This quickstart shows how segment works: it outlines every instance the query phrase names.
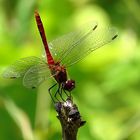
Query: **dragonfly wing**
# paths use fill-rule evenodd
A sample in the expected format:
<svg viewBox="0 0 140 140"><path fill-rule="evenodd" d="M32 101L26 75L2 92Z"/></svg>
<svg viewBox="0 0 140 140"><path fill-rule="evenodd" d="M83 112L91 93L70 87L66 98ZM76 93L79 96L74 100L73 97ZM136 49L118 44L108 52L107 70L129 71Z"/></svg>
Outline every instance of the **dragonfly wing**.
<svg viewBox="0 0 140 140"><path fill-rule="evenodd" d="M86 57L88 54L101 47L115 39L117 36L117 30L114 28L98 28L95 30L91 30L93 29L89 30L84 36L83 35L79 41L75 41L70 48L69 51L64 54L65 58L63 60L62 58L62 63L67 66L69 66L75 63L76 63Z"/></svg>
<svg viewBox="0 0 140 140"><path fill-rule="evenodd" d="M25 73L33 66L37 64L40 64L44 63L43 60L40 59L40 58L33 56L30 57L22 58L18 60L14 63L8 67L6 69L3 73L3 77L6 78L11 78L15 79L13 78L18 78L24 76Z"/></svg>
<svg viewBox="0 0 140 140"><path fill-rule="evenodd" d="M43 64L38 64L34 66L31 67L25 74L23 80L23 85L28 88L35 88L41 84L42 82L51 77L52 77L51 72L50 74L50 70L47 64L45 63Z"/></svg>
<svg viewBox="0 0 140 140"><path fill-rule="evenodd" d="M94 23L90 23L82 27L81 30L79 30L75 32L69 34L63 37L68 38L68 43L66 39L66 43L62 45L63 48L61 48L60 58L57 60L60 60L62 64L68 67L69 66L79 61L89 54L90 53L95 50L110 42L116 38L117 36L117 30L114 28L106 28L98 26ZM60 39L56 40L51 44L52 48L57 48L57 45L59 46L58 48L60 48L59 43L59 41L61 46L61 37ZM62 40L64 39L62 36ZM64 46L65 45L67 46ZM64 52L63 50L64 49Z"/></svg>
<svg viewBox="0 0 140 140"><path fill-rule="evenodd" d="M85 35L85 31L84 33L83 30L81 30L77 29L76 31L68 33L68 34L62 36L57 38L57 39L54 40L49 43L49 48L51 52L53 57L54 57L55 61L60 61L60 59L64 57L64 53L65 55L71 48L75 42L81 39L81 37ZM91 25L88 25L88 29L90 27L94 28L97 27L97 23L96 22L92 22L92 23L89 24ZM87 26L86 24L84 28L87 27Z"/></svg>

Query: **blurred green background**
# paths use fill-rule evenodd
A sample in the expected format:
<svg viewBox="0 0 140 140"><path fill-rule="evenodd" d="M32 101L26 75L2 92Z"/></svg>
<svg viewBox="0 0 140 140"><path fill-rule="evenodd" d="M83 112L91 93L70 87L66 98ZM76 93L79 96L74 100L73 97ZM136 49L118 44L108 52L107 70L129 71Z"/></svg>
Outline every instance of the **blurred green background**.
<svg viewBox="0 0 140 140"><path fill-rule="evenodd" d="M140 38L140 19L139 15L140 11L140 1L136 0L127 1L129 0L81 0L40 0L36 1L32 0L1 0L0 5L0 72L4 71L4 68L19 58L30 56L40 56L42 53L43 47L36 25L34 17L34 10L38 9L44 24L48 40L50 41L57 37L70 31L89 21L94 20L103 25L117 26L119 35L118 38L109 44L96 51L77 64L69 68L69 74L71 78L76 80L76 88L72 93L74 98L74 102L78 105L80 111L83 119L87 121L86 125L80 128L78 134L78 140L140 140ZM61 139L61 128L47 90L52 85L54 81L47 81L41 85L38 89L34 90L26 89L22 84L22 79L16 80L7 80L0 77L0 140L56 140Z"/></svg>

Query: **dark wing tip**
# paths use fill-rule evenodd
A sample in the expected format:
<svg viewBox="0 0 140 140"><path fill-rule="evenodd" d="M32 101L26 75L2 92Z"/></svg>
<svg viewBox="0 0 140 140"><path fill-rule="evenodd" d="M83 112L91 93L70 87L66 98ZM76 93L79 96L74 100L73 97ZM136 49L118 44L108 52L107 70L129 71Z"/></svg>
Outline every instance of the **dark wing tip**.
<svg viewBox="0 0 140 140"><path fill-rule="evenodd" d="M16 79L18 77L13 76L11 77L9 78L11 79Z"/></svg>
<svg viewBox="0 0 140 140"><path fill-rule="evenodd" d="M112 41L113 40L116 38L117 38L118 35L116 33L116 35L112 37Z"/></svg>
<svg viewBox="0 0 140 140"><path fill-rule="evenodd" d="M96 29L98 25L95 25L93 29L91 30L95 30Z"/></svg>
<svg viewBox="0 0 140 140"><path fill-rule="evenodd" d="M9 79L16 79L22 76L12 73L9 72L9 74L7 70L5 71L0 75L2 78Z"/></svg>

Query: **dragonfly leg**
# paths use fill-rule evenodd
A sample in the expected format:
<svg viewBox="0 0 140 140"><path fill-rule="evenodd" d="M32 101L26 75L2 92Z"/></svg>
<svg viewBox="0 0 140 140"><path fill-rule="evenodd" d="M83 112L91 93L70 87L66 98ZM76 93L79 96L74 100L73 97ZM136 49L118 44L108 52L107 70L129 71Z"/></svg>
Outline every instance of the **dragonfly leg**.
<svg viewBox="0 0 140 140"><path fill-rule="evenodd" d="M55 96L55 98L59 101L58 97L57 99L57 95L58 93L60 97L64 102L65 100L62 95L62 88L60 84L59 85L59 86L54 96Z"/></svg>
<svg viewBox="0 0 140 140"><path fill-rule="evenodd" d="M59 94L62 100L65 101L65 100L62 95L63 88L61 87Z"/></svg>
<svg viewBox="0 0 140 140"><path fill-rule="evenodd" d="M63 101L65 101L62 95L62 89L64 91L62 87L61 86L60 84L57 90L54 95L55 99L59 102L59 98L58 100L57 95L58 93L59 95ZM56 82L55 84L48 89L48 91L50 95L53 102L53 103L57 103L56 102L53 98L51 91L57 84ZM65 93L67 96L69 95L65 92Z"/></svg>
<svg viewBox="0 0 140 140"><path fill-rule="evenodd" d="M54 104L55 102L55 101L52 96L51 89L55 87L57 84L56 82L55 84L48 89L48 91L50 95L53 102Z"/></svg>
<svg viewBox="0 0 140 140"><path fill-rule="evenodd" d="M69 96L68 93L66 91L66 89L65 91L62 87L62 89L68 98L72 99L71 92L69 90Z"/></svg>
<svg viewBox="0 0 140 140"><path fill-rule="evenodd" d="M57 101L60 102L58 98L57 99L57 94L61 95L60 94L60 84L57 90L58 91L56 91L54 96ZM61 97L61 96L60 95L60 97Z"/></svg>
<svg viewBox="0 0 140 140"><path fill-rule="evenodd" d="M72 95L71 97L71 92L69 92L69 96L71 99Z"/></svg>
<svg viewBox="0 0 140 140"><path fill-rule="evenodd" d="M66 91L67 90L65 90L62 88L67 97L69 97L69 96Z"/></svg>

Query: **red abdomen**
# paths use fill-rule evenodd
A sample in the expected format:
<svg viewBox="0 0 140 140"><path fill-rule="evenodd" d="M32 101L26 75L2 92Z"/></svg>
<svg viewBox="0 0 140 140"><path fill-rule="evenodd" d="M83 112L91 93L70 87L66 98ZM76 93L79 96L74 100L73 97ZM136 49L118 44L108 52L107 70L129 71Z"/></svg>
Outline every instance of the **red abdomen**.
<svg viewBox="0 0 140 140"><path fill-rule="evenodd" d="M38 28L41 36L42 42L43 42L46 54L48 64L54 64L54 60L50 52L47 41L44 29L43 24L40 17L38 12L36 10L35 12L35 16Z"/></svg>

